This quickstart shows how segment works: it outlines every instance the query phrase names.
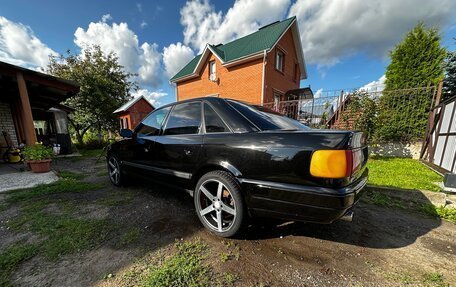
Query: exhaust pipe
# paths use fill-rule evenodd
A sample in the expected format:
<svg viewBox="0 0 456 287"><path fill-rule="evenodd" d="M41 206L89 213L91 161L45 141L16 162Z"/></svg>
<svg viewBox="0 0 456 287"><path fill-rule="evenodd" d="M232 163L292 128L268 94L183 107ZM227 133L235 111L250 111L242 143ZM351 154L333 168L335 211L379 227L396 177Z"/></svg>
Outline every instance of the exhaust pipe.
<svg viewBox="0 0 456 287"><path fill-rule="evenodd" d="M349 222L352 222L354 214L354 212L350 210L351 211L346 212L340 219L341 220Z"/></svg>

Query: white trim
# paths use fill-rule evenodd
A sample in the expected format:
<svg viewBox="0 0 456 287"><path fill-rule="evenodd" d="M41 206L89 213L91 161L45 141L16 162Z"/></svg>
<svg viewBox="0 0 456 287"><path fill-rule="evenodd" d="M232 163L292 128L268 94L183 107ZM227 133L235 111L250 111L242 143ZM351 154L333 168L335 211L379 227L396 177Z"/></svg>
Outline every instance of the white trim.
<svg viewBox="0 0 456 287"><path fill-rule="evenodd" d="M265 49L263 52L263 59L262 76L262 84L261 89L262 87L261 94L261 104L265 103L264 102L264 98L265 82L265 70L266 60L266 56L267 54Z"/></svg>
<svg viewBox="0 0 456 287"><path fill-rule="evenodd" d="M297 30L293 33L292 33L294 40L295 46L297 45L299 46L295 49L298 51L297 53L299 66L300 66L300 70L302 71L300 79L307 79L307 70L301 41L300 36L299 27L296 22L296 24L294 30Z"/></svg>
<svg viewBox="0 0 456 287"><path fill-rule="evenodd" d="M148 99L141 95L141 96L134 98L117 109L113 112L113 114L121 112L124 112L137 102L142 98L150 105L155 109L153 105L150 103Z"/></svg>
<svg viewBox="0 0 456 287"><path fill-rule="evenodd" d="M299 28L297 24L296 17L289 26L282 34L278 39L274 45L270 48L268 52L272 51L277 44L278 46L278 44L282 38L290 28L291 27L293 27L292 31L292 34L295 46L296 53L298 57L298 61L300 66L300 70L302 71L301 78L299 79L307 79L307 71L305 63L305 60L302 48L302 45L299 32Z"/></svg>

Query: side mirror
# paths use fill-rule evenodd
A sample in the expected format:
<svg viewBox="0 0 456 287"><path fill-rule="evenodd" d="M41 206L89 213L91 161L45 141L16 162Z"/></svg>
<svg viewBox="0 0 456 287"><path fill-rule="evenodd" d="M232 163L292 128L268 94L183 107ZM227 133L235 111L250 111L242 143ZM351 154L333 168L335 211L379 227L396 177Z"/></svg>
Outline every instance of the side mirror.
<svg viewBox="0 0 456 287"><path fill-rule="evenodd" d="M133 134L133 131L129 129L120 129L120 136L124 138L131 138Z"/></svg>

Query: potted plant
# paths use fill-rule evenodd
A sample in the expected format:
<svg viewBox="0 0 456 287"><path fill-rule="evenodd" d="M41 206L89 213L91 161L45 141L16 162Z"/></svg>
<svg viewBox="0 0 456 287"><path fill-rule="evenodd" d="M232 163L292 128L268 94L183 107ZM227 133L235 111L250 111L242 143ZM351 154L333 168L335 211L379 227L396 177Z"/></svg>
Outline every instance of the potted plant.
<svg viewBox="0 0 456 287"><path fill-rule="evenodd" d="M44 146L42 143L36 143L33 145L24 147L23 154L24 158L31 169L33 173L42 173L50 171L50 166L52 161L53 153L52 148Z"/></svg>

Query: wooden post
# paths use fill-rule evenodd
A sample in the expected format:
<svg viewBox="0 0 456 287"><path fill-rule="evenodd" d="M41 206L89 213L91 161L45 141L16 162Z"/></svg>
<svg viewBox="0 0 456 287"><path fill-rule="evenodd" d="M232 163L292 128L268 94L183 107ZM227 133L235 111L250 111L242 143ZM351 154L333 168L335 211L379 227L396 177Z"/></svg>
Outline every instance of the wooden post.
<svg viewBox="0 0 456 287"><path fill-rule="evenodd" d="M26 145L34 145L37 139L34 127L32 112L31 108L27 89L25 80L22 73L18 71L17 76L17 80L19 91L21 108L22 112L22 120L24 131Z"/></svg>

